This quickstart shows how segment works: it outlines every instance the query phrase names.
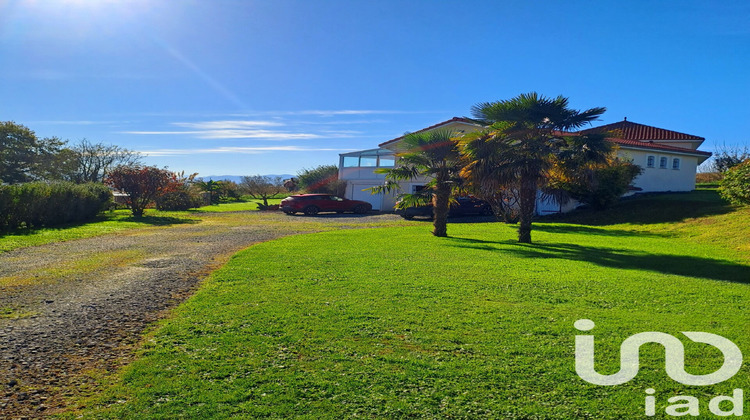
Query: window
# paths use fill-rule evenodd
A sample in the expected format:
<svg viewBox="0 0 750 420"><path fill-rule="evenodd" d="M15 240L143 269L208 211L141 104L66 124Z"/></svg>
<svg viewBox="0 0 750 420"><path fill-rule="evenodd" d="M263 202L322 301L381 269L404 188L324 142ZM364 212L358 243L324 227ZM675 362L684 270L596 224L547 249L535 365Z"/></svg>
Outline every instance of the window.
<svg viewBox="0 0 750 420"><path fill-rule="evenodd" d="M654 168L655 166L655 156L648 156L647 159L647 167L650 168Z"/></svg>
<svg viewBox="0 0 750 420"><path fill-rule="evenodd" d="M362 167L373 167L377 166L377 156L361 156L360 158L360 162L359 166Z"/></svg>
<svg viewBox="0 0 750 420"><path fill-rule="evenodd" d="M389 157L380 157L379 160L379 166L382 167L394 167L395 165L395 160L393 157L387 156Z"/></svg>
<svg viewBox="0 0 750 420"><path fill-rule="evenodd" d="M662 169L666 169L667 167L667 163L668 159L665 157L661 157L660 160L660 168Z"/></svg>
<svg viewBox="0 0 750 420"><path fill-rule="evenodd" d="M359 157L357 156L344 156L343 161L343 167L355 167L359 166Z"/></svg>
<svg viewBox="0 0 750 420"><path fill-rule="evenodd" d="M672 163L672 169L677 170L681 169L680 168L680 159L678 158L673 158Z"/></svg>

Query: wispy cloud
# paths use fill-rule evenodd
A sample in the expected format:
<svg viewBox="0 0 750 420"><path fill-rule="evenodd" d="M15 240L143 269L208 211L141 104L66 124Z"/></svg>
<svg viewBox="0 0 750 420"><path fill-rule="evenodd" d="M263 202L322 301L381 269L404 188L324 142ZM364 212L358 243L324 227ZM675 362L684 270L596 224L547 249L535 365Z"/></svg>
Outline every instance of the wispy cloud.
<svg viewBox="0 0 750 420"><path fill-rule="evenodd" d="M283 126L283 123L276 121L252 120L220 120L218 121L192 122L182 122L172 123L172 125L183 127L203 130L226 129L243 129L255 127L264 127Z"/></svg>
<svg viewBox="0 0 750 420"><path fill-rule="evenodd" d="M184 130L142 130L124 131L123 134L148 135L184 135L204 139L242 139L275 140L281 141L288 140L298 140L328 138L346 138L355 136L360 132L349 130L324 130L319 132L283 130L274 130L273 127L283 127L288 124L280 121L258 120L217 120L213 121L187 122L176 122L169 124L176 127L186 128Z"/></svg>
<svg viewBox="0 0 750 420"><path fill-rule="evenodd" d="M125 134L146 135L192 135L198 138L205 139L249 139L272 140L289 140L312 139L321 138L321 135L309 133L294 133L278 131L260 130L214 129L216 130L186 131L128 131L120 132Z"/></svg>
<svg viewBox="0 0 750 420"><path fill-rule="evenodd" d="M140 150L139 152L147 156L157 157L162 156L180 156L189 155L212 154L222 153L243 154L257 154L275 152L325 152L329 151L336 152L347 152L355 150L353 149L319 148L309 148L297 146L272 146L268 147L222 147L212 148L190 149L168 149Z"/></svg>
<svg viewBox="0 0 750 420"><path fill-rule="evenodd" d="M80 120L48 120L44 121L32 121L28 124L53 125L99 125L120 124L124 121L102 121Z"/></svg>

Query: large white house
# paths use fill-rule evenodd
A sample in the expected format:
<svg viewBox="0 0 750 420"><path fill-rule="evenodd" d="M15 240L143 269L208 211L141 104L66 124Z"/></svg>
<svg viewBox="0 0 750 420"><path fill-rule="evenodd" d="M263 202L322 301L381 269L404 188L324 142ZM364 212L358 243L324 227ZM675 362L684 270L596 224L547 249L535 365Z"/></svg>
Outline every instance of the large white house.
<svg viewBox="0 0 750 420"><path fill-rule="evenodd" d="M705 138L631 122L626 120L580 131L581 135L596 132L615 132L617 137L609 139L618 145L618 157L626 159L643 168L643 172L634 182L634 187L641 192L681 192L694 190L697 166L711 156L710 152L697 150ZM395 205L397 193L372 195L368 188L384 184L385 175L373 172L379 168L389 168L396 165L396 155L401 149L402 136L379 144L377 148L341 154L339 164L339 179L347 182L346 198L361 200L371 203L374 210L391 211ZM439 129L446 129L460 134L481 130L485 127L476 121L466 118L456 117L417 131L421 132ZM536 210L538 214L544 214L567 211L573 208L573 203L563 206L553 201L545 200L539 198ZM413 192L424 186L426 179L418 179L400 183L402 192Z"/></svg>

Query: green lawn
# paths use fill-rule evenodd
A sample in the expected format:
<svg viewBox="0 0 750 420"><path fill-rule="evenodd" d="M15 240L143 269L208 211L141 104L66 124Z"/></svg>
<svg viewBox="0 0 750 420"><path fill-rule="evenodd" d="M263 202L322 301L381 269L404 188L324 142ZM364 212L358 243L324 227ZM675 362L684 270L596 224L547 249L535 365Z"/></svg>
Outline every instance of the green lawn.
<svg viewBox="0 0 750 420"><path fill-rule="evenodd" d="M196 217L184 212L159 212L149 209L141 219L134 218L129 210L117 210L112 212L104 212L93 221L47 228L27 229L22 229L6 233L0 233L0 252L6 252L14 249L51 243L98 236L130 229L154 226L161 226L185 223L193 223L199 221Z"/></svg>
<svg viewBox="0 0 750 420"><path fill-rule="evenodd" d="M160 226L183 223L194 223L199 221L200 213L217 213L243 211L257 211L262 200L248 200L250 201L227 203L201 207L197 209L181 212L164 212L151 209L146 210L145 217L140 219L134 218L129 210L122 209L103 213L94 220L89 222L58 226L49 228L23 229L6 233L0 233L0 252L5 252L19 248L97 236L131 229L152 226ZM270 199L268 204L278 204L282 199Z"/></svg>
<svg viewBox="0 0 750 420"><path fill-rule="evenodd" d="M701 413L708 414L708 400L717 394L730 395L735 387L750 392L750 370L746 364L731 380L712 386L683 386L664 375L663 348L650 343L641 350L641 374L624 385L605 387L584 383L574 371L574 321L585 317L595 321L597 368L600 373L614 373L619 365L619 344L628 336L639 332L660 331L680 337L686 348L686 367L691 374L704 374L716 370L724 360L718 350L688 341L679 331L704 331L726 336L750 356L750 258L735 237L749 238L750 212L723 207L706 215L645 223L627 223L617 219L618 209L610 221L578 213L579 223L538 223L534 232L535 245L517 245L514 225L450 223L448 239L431 237L428 224L416 223L408 227L340 231L294 236L254 246L238 254L205 283L204 287L147 338L139 358L74 416L116 418L353 418L411 418L610 419L643 417L644 389L656 388L657 406L663 416L667 398L679 394L699 397ZM714 200L706 198L704 208L721 206ZM699 196L686 196L688 201L702 201Z"/></svg>
<svg viewBox="0 0 750 420"><path fill-rule="evenodd" d="M249 199L249 200L241 202L222 203L217 205L204 206L194 210L190 212L225 212L258 210L258 204L263 204L262 200ZM268 201L269 205L279 204L283 200L279 198L277 199L269 199Z"/></svg>

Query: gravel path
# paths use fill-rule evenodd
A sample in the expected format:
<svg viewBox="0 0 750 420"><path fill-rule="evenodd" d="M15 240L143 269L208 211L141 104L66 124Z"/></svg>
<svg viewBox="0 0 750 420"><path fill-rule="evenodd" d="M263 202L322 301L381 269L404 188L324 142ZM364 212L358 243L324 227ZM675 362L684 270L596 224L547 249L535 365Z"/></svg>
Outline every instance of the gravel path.
<svg viewBox="0 0 750 420"><path fill-rule="evenodd" d="M297 233L397 223L394 215L347 216L337 215L308 218L271 213L244 212L200 214L201 222L138 229L97 237L22 249L0 254L0 310L11 308L16 318L0 318L0 418L36 418L59 412L70 398L92 392L100 378L130 361L143 333L151 323L168 315L168 310L188 298L208 273L224 264L232 254L253 244Z"/></svg>

